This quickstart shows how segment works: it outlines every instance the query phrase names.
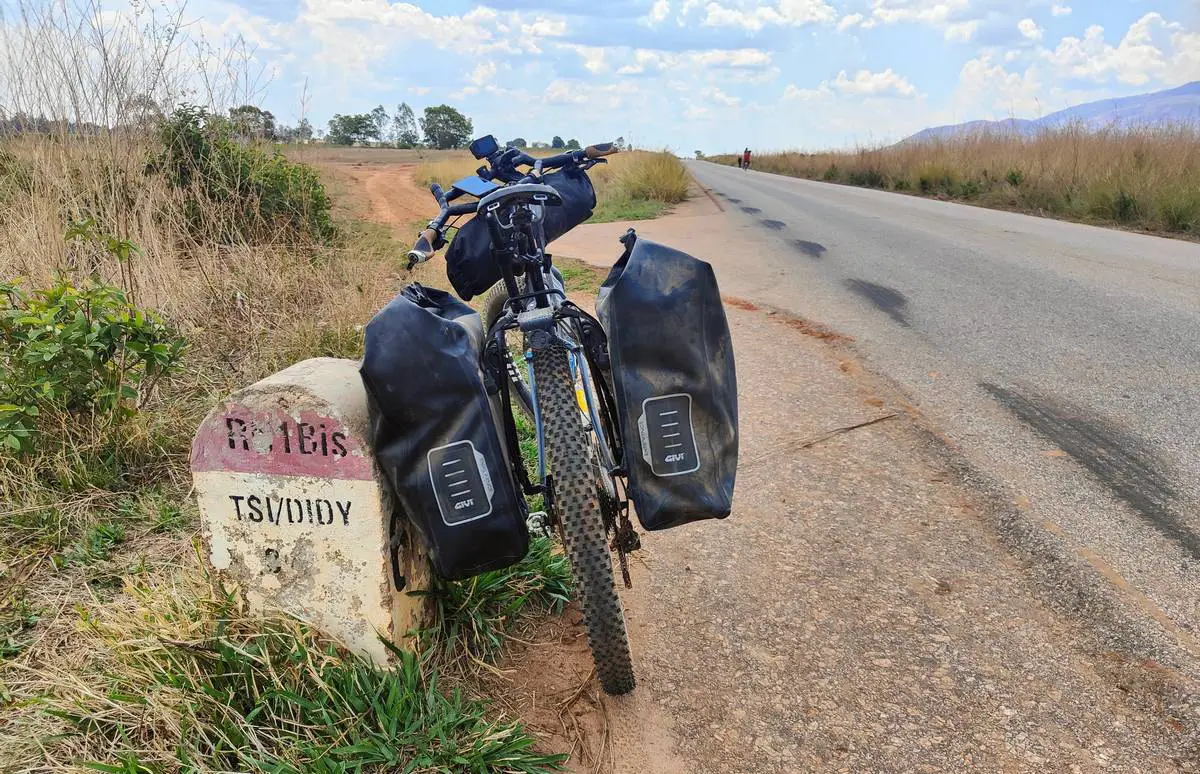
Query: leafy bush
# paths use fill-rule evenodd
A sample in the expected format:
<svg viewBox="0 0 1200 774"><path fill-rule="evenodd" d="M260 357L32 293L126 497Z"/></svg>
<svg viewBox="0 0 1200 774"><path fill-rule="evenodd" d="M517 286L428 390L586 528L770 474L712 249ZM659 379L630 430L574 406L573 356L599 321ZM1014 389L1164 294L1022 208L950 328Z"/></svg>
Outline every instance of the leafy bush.
<svg viewBox="0 0 1200 774"><path fill-rule="evenodd" d="M32 449L37 420L46 409L74 413L101 413L117 418L130 415L147 397L157 381L177 368L186 344L182 337L153 313L131 305L122 289L92 280L78 287L62 276L51 287L29 293L15 283L0 283L0 447L20 451Z"/></svg>
<svg viewBox="0 0 1200 774"><path fill-rule="evenodd" d="M290 162L278 150L271 153L238 142L229 122L192 105L178 108L160 129L162 152L148 167L148 172L162 174L173 187L185 190L185 212L193 237L253 243L305 240L327 241L337 233L330 213L331 203L316 171L307 165Z"/></svg>
<svg viewBox="0 0 1200 774"><path fill-rule="evenodd" d="M1024 173L1019 169L1014 168L1007 172L1006 179L1009 184L1014 187L1020 187L1024 181Z"/></svg>
<svg viewBox="0 0 1200 774"><path fill-rule="evenodd" d="M922 193L933 194L953 195L957 192L958 186L957 173L950 168L936 165L925 165L918 174L918 188Z"/></svg>
<svg viewBox="0 0 1200 774"><path fill-rule="evenodd" d="M864 170L854 170L847 174L846 181L851 185L874 188L885 188L887 182L885 176L877 169L872 167Z"/></svg>
<svg viewBox="0 0 1200 774"><path fill-rule="evenodd" d="M1097 217L1122 223L1128 223L1137 219L1140 214L1140 206L1135 196L1127 190L1119 186L1115 188L1100 188L1093 192L1089 204L1089 213Z"/></svg>

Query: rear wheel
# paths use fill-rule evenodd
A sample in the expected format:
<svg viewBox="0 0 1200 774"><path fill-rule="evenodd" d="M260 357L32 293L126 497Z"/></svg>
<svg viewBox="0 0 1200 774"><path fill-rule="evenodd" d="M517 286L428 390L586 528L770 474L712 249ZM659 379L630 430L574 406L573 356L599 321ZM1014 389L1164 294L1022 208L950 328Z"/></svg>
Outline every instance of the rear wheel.
<svg viewBox="0 0 1200 774"><path fill-rule="evenodd" d="M518 364L521 360L516 351L511 353L515 355L508 363L508 377L511 388L512 401L528 418L533 419L531 395L527 379ZM509 298L507 290L503 282L498 282L488 292L483 303L481 313L485 330L490 332L494 325L504 313L505 305ZM509 341L510 351L516 347L511 340ZM525 287L522 280L521 288Z"/></svg>
<svg viewBox="0 0 1200 774"><path fill-rule="evenodd" d="M589 642L600 681L606 693L617 695L632 692L635 682L623 611L616 590L600 499L601 487L593 449L586 436L570 370L567 350L561 344L553 343L534 351L534 371L547 453L553 481L553 507L562 525L565 545L576 581Z"/></svg>

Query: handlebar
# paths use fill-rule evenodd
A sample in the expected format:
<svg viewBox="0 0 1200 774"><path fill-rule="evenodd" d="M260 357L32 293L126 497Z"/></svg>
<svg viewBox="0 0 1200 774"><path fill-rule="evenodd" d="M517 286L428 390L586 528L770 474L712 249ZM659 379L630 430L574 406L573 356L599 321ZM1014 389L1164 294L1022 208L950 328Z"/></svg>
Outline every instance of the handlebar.
<svg viewBox="0 0 1200 774"><path fill-rule="evenodd" d="M584 149L585 157L589 159L596 159L617 153L619 150L614 143L604 143L590 146Z"/></svg>
<svg viewBox="0 0 1200 774"><path fill-rule="evenodd" d="M536 182L544 170L561 168L570 164L586 164L585 169L596 163L603 163L603 157L617 153L619 150L614 143L602 143L549 157L536 159L515 148L509 148L501 154L491 157L493 179L499 179L506 183L521 182ZM456 189L447 196L439 184L432 183L429 190L439 205L440 213L419 236L407 254L409 271L418 263L428 261L445 242L442 232L448 219L454 216L475 213L478 208L478 202L451 206L450 201L462 194ZM523 176L514 169L518 166L529 166L534 168L530 174ZM505 175L502 166L516 174Z"/></svg>
<svg viewBox="0 0 1200 774"><path fill-rule="evenodd" d="M439 239L439 231L431 227L423 231L418 237L411 250L407 253L408 261L408 269L411 270L416 264L425 262L431 258L436 250L435 246Z"/></svg>

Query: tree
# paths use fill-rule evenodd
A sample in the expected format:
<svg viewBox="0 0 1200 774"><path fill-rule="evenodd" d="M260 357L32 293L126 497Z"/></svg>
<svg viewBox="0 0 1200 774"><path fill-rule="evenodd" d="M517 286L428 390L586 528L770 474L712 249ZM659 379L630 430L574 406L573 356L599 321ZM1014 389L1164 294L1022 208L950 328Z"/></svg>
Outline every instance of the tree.
<svg viewBox="0 0 1200 774"><path fill-rule="evenodd" d="M357 143L363 143L373 138L377 138L377 128L371 114L344 115L336 114L329 122L327 141L332 144L341 145L353 145Z"/></svg>
<svg viewBox="0 0 1200 774"><path fill-rule="evenodd" d="M626 144L624 137L618 137L615 141L615 147L619 150L628 150L629 148Z"/></svg>
<svg viewBox="0 0 1200 774"><path fill-rule="evenodd" d="M302 118L295 129L294 136L296 142L305 143L309 142L313 136L313 127L307 118Z"/></svg>
<svg viewBox="0 0 1200 774"><path fill-rule="evenodd" d="M374 138L381 141L384 137L389 122L389 118L384 107L380 105L371 111L370 115L375 128Z"/></svg>
<svg viewBox="0 0 1200 774"><path fill-rule="evenodd" d="M528 142L523 138L519 137L514 139L507 142L506 146L510 148L524 148L528 147Z"/></svg>
<svg viewBox="0 0 1200 774"><path fill-rule="evenodd" d="M229 120L236 134L244 139L275 139L275 117L269 112L252 105L243 105L229 110Z"/></svg>
<svg viewBox="0 0 1200 774"><path fill-rule="evenodd" d="M704 154L702 150L694 150L695 158L699 160L704 158Z"/></svg>
<svg viewBox="0 0 1200 774"><path fill-rule="evenodd" d="M426 144L437 149L454 149L464 147L469 141L473 132L473 125L470 119L449 105L441 105L425 108L424 115L420 122Z"/></svg>
<svg viewBox="0 0 1200 774"><path fill-rule="evenodd" d="M577 139L571 138L573 139L568 140L565 147L569 150L577 150L582 147Z"/></svg>
<svg viewBox="0 0 1200 774"><path fill-rule="evenodd" d="M555 149L561 149L565 147L565 143L563 139L559 136L556 135L552 138L551 147Z"/></svg>
<svg viewBox="0 0 1200 774"><path fill-rule="evenodd" d="M121 108L130 124L139 128L147 128L159 125L165 117L164 111L149 94L138 94L131 98Z"/></svg>
<svg viewBox="0 0 1200 774"><path fill-rule="evenodd" d="M416 120L412 108L406 103L400 103L392 120L392 139L398 148L413 148L418 144L420 139L417 129Z"/></svg>

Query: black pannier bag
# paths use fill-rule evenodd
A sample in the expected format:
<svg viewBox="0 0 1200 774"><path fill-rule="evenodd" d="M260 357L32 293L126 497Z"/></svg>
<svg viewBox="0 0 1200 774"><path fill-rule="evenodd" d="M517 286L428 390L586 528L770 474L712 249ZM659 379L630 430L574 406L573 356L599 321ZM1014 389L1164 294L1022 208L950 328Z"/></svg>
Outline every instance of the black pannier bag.
<svg viewBox="0 0 1200 774"><path fill-rule="evenodd" d="M374 453L401 511L417 529L437 573L444 579L461 579L514 564L525 556L529 545L526 504L511 467L500 419L500 401L486 392L479 359L486 338L479 315L450 294L413 283L370 320L365 333L365 354L360 371L368 395Z"/></svg>
<svg viewBox="0 0 1200 774"><path fill-rule="evenodd" d="M484 293L502 278L501 271L491 254L490 238L485 221L480 217L475 217L458 230L446 252L447 276L459 296L467 300ZM589 178L583 170L568 169L544 175L542 181L556 190L564 201L561 206L546 206L543 226L547 243L554 241L576 226L590 218L596 203L595 191Z"/></svg>
<svg viewBox="0 0 1200 774"><path fill-rule="evenodd" d="M627 248L600 289L596 305L600 321L608 334L611 369L631 495L641 524L648 530L664 529L704 519L727 517L731 511L738 452L737 389L731 336L712 266L681 252L630 234L625 240Z"/></svg>

